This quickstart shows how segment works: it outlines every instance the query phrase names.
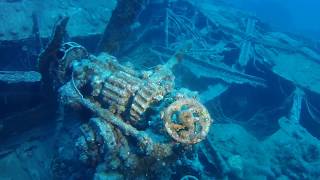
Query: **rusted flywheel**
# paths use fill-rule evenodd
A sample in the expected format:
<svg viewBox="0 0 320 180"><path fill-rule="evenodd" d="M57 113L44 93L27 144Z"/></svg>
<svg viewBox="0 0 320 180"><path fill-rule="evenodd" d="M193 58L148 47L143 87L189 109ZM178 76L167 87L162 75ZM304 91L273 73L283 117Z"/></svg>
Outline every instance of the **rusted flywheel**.
<svg viewBox="0 0 320 180"><path fill-rule="evenodd" d="M164 121L165 127L168 133L172 138L181 143L189 144L193 144L197 143L201 141L205 138L209 131L210 126L212 122L212 120L206 108L200 103L196 100L191 98L183 98L174 102L166 108L162 114L162 118Z"/></svg>

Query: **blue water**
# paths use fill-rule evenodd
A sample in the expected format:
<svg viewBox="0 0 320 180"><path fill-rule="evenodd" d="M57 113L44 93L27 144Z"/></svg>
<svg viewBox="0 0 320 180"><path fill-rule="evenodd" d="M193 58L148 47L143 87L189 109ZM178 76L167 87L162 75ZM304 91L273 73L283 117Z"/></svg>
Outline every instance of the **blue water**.
<svg viewBox="0 0 320 180"><path fill-rule="evenodd" d="M320 180L320 1L314 0L198 0L108 0L83 1L67 0L0 0L0 180L86 180L90 179L99 180L129 179L138 180L205 180L209 179L250 180Z"/></svg>
<svg viewBox="0 0 320 180"><path fill-rule="evenodd" d="M272 0L268 1L264 0L237 0L233 1L230 1L233 5L256 14L258 17L274 26L274 28L278 30L290 32L300 34L309 38L320 40L320 23L317 21L320 17L319 6L320 8L320 2L316 0L309 0L305 1L297 0L284 0L280 1L276 0Z"/></svg>

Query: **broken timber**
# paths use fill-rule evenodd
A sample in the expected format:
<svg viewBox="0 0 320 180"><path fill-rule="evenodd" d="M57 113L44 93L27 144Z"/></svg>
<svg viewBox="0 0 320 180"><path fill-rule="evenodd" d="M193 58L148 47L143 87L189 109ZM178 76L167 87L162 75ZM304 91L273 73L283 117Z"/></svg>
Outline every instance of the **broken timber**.
<svg viewBox="0 0 320 180"><path fill-rule="evenodd" d="M24 100L33 98L40 97L40 84L41 76L39 73L32 71L0 71L0 96L1 100L0 105L8 106L9 104L13 104L21 106L23 106L21 105L29 102L24 102Z"/></svg>
<svg viewBox="0 0 320 180"><path fill-rule="evenodd" d="M211 63L205 62L190 56L184 54L184 58L181 64L190 70L193 74L199 78L202 77L222 80L224 82L228 84L248 84L255 87L266 87L266 83L264 79L254 76L243 73L233 69L225 65L218 62ZM156 47L152 48L152 50L161 54L170 57L175 52L171 50L166 48L160 47Z"/></svg>
<svg viewBox="0 0 320 180"><path fill-rule="evenodd" d="M200 77L219 79L229 84L249 84L255 87L266 87L266 83L264 79L254 76L253 76L237 71L222 64L217 63L213 64L204 63L192 57L189 57L185 56L187 60L182 63L182 64L186 67L194 74L199 78Z"/></svg>
<svg viewBox="0 0 320 180"><path fill-rule="evenodd" d="M300 122L301 114L302 110L302 106L305 94L303 90L297 87L294 91L293 94L293 102L289 116L289 118L293 124L294 123L299 124Z"/></svg>
<svg viewBox="0 0 320 180"><path fill-rule="evenodd" d="M246 38L241 46L240 56L239 57L238 62L239 68L242 72L244 70L248 63L250 59L250 56L252 52L252 44L251 40L254 35L255 27L255 20L251 18L249 18L247 22L246 30L245 34L246 33L247 38Z"/></svg>
<svg viewBox="0 0 320 180"><path fill-rule="evenodd" d="M257 30L254 35L250 35L250 40L252 44L259 44L269 48L273 48L279 50L289 52L293 52L302 54L314 61L320 64L320 61L318 57L314 56L315 52L316 52L313 47L309 47L305 44L295 45L277 42L277 43L270 41L267 39L265 39L265 35ZM243 40L249 39L248 38L247 30L250 30L252 24L248 21L245 32L240 30L237 28L232 28L223 23L219 21L217 21L216 16L217 16L214 11L208 11L208 9L215 9L210 7L210 5L206 4L204 5L206 6L197 6L200 13L201 13L206 17L207 17L210 22L217 25L221 30L233 36L238 36ZM249 19L256 21L254 16L247 15ZM190 4L194 3L193 1L189 1ZM231 23L236 24L236 22L229 22L229 24Z"/></svg>
<svg viewBox="0 0 320 180"><path fill-rule="evenodd" d="M203 91L200 95L200 99L203 104L204 104L212 100L213 100L218 97L226 91L228 90L229 86L225 84L221 83L216 83L218 84L210 85L208 86L207 90Z"/></svg>
<svg viewBox="0 0 320 180"><path fill-rule="evenodd" d="M18 84L23 84L32 85L36 84L40 82L41 76L40 74L34 71L0 71L0 84L5 84L9 85Z"/></svg>

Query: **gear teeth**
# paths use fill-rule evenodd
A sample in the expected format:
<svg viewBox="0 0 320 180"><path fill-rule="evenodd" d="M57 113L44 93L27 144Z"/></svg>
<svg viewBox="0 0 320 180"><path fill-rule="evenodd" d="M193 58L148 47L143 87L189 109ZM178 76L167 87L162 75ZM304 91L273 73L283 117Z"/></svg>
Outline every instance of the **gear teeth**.
<svg viewBox="0 0 320 180"><path fill-rule="evenodd" d="M105 89L110 91L114 93L115 94L116 94L121 97L125 97L129 92L124 89L120 89L119 87L113 86L109 84L105 84L104 87Z"/></svg>
<svg viewBox="0 0 320 180"><path fill-rule="evenodd" d="M128 119L134 123L142 124L146 121L142 117L152 104L161 100L171 89L173 85L173 75L169 69L168 71L165 67L158 69L147 76L144 76L130 67L119 64L115 58L107 54L103 54L98 57L93 56L78 65L80 68L75 77L78 88L83 87L86 85L90 86L91 92L89 92L90 95L94 95L93 100L116 114L114 115L119 115L125 112L129 112ZM141 120L142 123L138 122ZM94 77L96 76L101 78Z"/></svg>
<svg viewBox="0 0 320 180"><path fill-rule="evenodd" d="M133 76L127 73L123 72L120 72L116 75L118 75L118 78L120 78L126 81L127 81L128 84L140 84L142 81L140 79Z"/></svg>
<svg viewBox="0 0 320 180"><path fill-rule="evenodd" d="M104 100L108 102L110 104L112 104L116 102L117 104L122 105L126 105L127 102L124 100L126 99L120 98L117 96L113 94L107 94L104 98Z"/></svg>
<svg viewBox="0 0 320 180"><path fill-rule="evenodd" d="M148 101L148 99L145 99L141 96L136 96L135 99L137 103L135 103L143 109L147 109L149 107L147 106L146 105Z"/></svg>
<svg viewBox="0 0 320 180"><path fill-rule="evenodd" d="M137 112L132 109L130 111L130 117L133 122L135 122L139 121L140 117L140 116Z"/></svg>
<svg viewBox="0 0 320 180"><path fill-rule="evenodd" d="M136 104L132 104L132 110L136 112L140 115L143 113L144 109L140 107L138 107L140 106Z"/></svg>
<svg viewBox="0 0 320 180"><path fill-rule="evenodd" d="M140 84L142 84L142 80L139 79L125 72L119 72L113 73L106 81L103 87L103 89L102 100L109 105L114 105L115 107L119 107L121 106L119 113L121 113L126 110L121 107L126 107L129 101L129 100L139 88Z"/></svg>
<svg viewBox="0 0 320 180"><path fill-rule="evenodd" d="M151 96L152 94L152 90L148 89L145 87L143 87L141 93L145 96Z"/></svg>
<svg viewBox="0 0 320 180"><path fill-rule="evenodd" d="M159 95L160 94L166 94L165 90L158 85L154 83L152 83L146 82L146 86L145 86L139 90L134 98L132 105L131 104L130 117L131 121L135 122L135 123L141 119L143 115L147 110L150 106L152 104L157 101L155 97Z"/></svg>
<svg viewBox="0 0 320 180"><path fill-rule="evenodd" d="M107 83L113 84L111 85L117 86L123 89L127 88L126 87L126 83L127 85L126 81L125 81L122 79L120 79L114 75L112 75L107 81L109 82Z"/></svg>

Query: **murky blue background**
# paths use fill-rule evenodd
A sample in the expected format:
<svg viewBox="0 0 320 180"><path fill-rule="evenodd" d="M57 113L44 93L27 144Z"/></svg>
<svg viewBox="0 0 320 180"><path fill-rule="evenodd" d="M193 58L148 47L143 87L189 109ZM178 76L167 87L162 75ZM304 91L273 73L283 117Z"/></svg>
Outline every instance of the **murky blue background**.
<svg viewBox="0 0 320 180"><path fill-rule="evenodd" d="M318 0L232 0L231 3L236 6L250 11L254 13L265 22L269 23L277 30L292 32L298 34L300 34L313 39L320 40L320 1Z"/></svg>

